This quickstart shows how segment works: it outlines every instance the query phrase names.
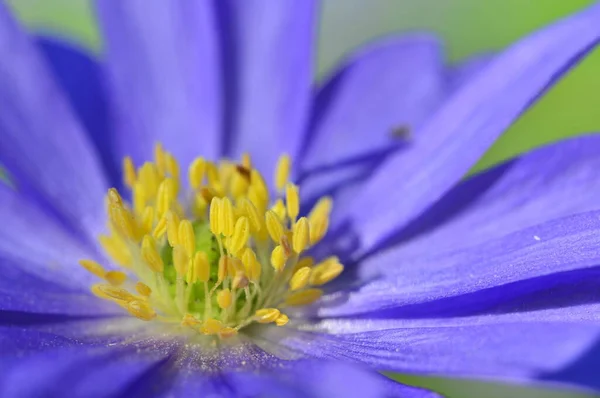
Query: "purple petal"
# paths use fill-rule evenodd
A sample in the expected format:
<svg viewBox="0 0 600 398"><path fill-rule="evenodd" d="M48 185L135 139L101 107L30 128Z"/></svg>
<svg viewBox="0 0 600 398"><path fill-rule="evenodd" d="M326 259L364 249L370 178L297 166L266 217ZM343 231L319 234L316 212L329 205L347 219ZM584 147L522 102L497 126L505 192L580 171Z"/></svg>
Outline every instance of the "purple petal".
<svg viewBox="0 0 600 398"><path fill-rule="evenodd" d="M600 135L589 135L569 139L537 149L514 160L464 182L450 191L434 205L400 232L396 240L403 243L398 248L406 258L424 253L428 255L437 254L479 244L543 222L599 208L600 178L597 171L600 167Z"/></svg>
<svg viewBox="0 0 600 398"><path fill-rule="evenodd" d="M311 85L313 77L313 44L316 33L316 9L314 0L295 1L248 0L244 1L223 1L221 12L227 35L226 48L229 68L225 80L232 112L230 130L230 155L238 157L246 151L253 155L253 163L260 171L270 176L280 154L286 152L293 156L297 154L306 125L311 96Z"/></svg>
<svg viewBox="0 0 600 398"><path fill-rule="evenodd" d="M343 303L322 308L320 314L326 316L336 316L361 313L422 303L444 298L471 293L497 286L560 272L587 268L600 264L600 212L588 212L534 226L467 249L431 256L425 255L407 258L395 250L373 257L367 261L375 262L380 269L386 268L396 270L387 274L385 278L368 283L356 291L350 293Z"/></svg>
<svg viewBox="0 0 600 398"><path fill-rule="evenodd" d="M541 321L535 319L519 321L510 316L491 316L429 320L397 321L395 326L379 330L355 331L351 321L340 325L335 321L330 322L331 332L337 334L329 335L306 332L296 332L283 339L281 343L301 353L322 358L350 360L367 364L375 368L404 372L466 377L490 378L515 381L532 381L543 377L547 374L567 368L584 355L588 349L593 348L600 336L600 327L596 325Z"/></svg>
<svg viewBox="0 0 600 398"><path fill-rule="evenodd" d="M95 252L88 247L81 239L77 239L70 234L53 218L35 203L28 198L13 190L4 184L0 184L0 215L3 225L0 229L0 259L11 262L15 266L25 272L49 282L57 282L72 287L87 286L92 279L91 275L77 264L78 260L85 258L97 259Z"/></svg>
<svg viewBox="0 0 600 398"><path fill-rule="evenodd" d="M98 61L94 58L83 48L79 48L68 42L48 36L41 36L37 38L37 42L57 82L68 98L74 111L90 136L99 153L105 169L110 178L110 184L117 187L120 183L120 170L121 164L114 162L114 152L113 135L109 134L108 106L104 71Z"/></svg>
<svg viewBox="0 0 600 398"><path fill-rule="evenodd" d="M420 126L422 121L436 109L445 93L443 69L443 55L441 45L437 38L427 35L414 35L377 41L351 55L317 93L311 131L306 143L306 153L302 161L302 167L309 170L363 157L369 154L382 152L406 140L406 136L394 137L394 131L400 128L410 131Z"/></svg>
<svg viewBox="0 0 600 398"><path fill-rule="evenodd" d="M467 59L455 66L450 68L447 72L448 76L447 77L450 92L455 92L463 87L471 80L475 78L491 64L496 56L496 54L488 53L483 54L478 54Z"/></svg>
<svg viewBox="0 0 600 398"><path fill-rule="evenodd" d="M50 206L75 228L95 233L104 224L103 200L107 187L100 163L93 146L72 113L67 100L55 84L48 69L34 44L17 25L4 5L0 5L0 91L0 159L20 189L30 194Z"/></svg>
<svg viewBox="0 0 600 398"><path fill-rule="evenodd" d="M164 355L157 351L153 355L136 353L133 348L108 349L104 347L92 347L80 346L53 349L28 357L11 356L3 358L2 370L0 377L0 395L9 397L35 397L39 396L52 397L68 396L73 397L101 397L134 396L137 384L142 380L149 386L153 386L155 395L168 389L168 385L162 386L160 377L166 362Z"/></svg>
<svg viewBox="0 0 600 398"><path fill-rule="evenodd" d="M219 157L221 149L222 100L218 34L212 1L190 1L148 2L144 0L123 1L119 0L98 0L97 5L98 16L106 46L105 59L110 79L110 94L114 104L115 139L118 145L117 152L120 156L130 154L137 163L152 159L154 144L159 141L180 160L185 167L196 156Z"/></svg>
<svg viewBox="0 0 600 398"><path fill-rule="evenodd" d="M360 234L363 252L385 239L437 200L446 191L459 180L500 134L537 98L584 55L593 49L600 37L600 6L595 5L585 11L558 22L524 39L496 58L494 62L468 84L428 122L423 129L415 134L415 141L410 151L392 158L376 172L352 206L349 221L352 227ZM418 137L426 137L426 140L418 141Z"/></svg>

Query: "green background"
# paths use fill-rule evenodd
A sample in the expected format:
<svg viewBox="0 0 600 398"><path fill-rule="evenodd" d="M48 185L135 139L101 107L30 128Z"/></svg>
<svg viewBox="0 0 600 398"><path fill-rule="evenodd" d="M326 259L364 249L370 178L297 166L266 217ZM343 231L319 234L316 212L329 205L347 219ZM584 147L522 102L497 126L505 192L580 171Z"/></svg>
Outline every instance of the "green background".
<svg viewBox="0 0 600 398"><path fill-rule="evenodd" d="M438 32L446 41L448 62L456 62L480 51L499 50L520 37L560 17L590 4L589 0L325 0L320 29L318 57L318 76L326 73L342 55L352 48L380 35L400 30L417 29L429 29ZM596 51L565 78L513 125L474 168L479 170L537 146L566 137L600 130L600 114L597 110L600 98L600 51ZM78 0L9 0L20 17L31 29L67 38L96 53L101 52L101 42L88 1ZM471 381L396 375L397 379L413 384L433 388L450 397L462 398L477 397L585 397L569 392L546 389L537 389Z"/></svg>

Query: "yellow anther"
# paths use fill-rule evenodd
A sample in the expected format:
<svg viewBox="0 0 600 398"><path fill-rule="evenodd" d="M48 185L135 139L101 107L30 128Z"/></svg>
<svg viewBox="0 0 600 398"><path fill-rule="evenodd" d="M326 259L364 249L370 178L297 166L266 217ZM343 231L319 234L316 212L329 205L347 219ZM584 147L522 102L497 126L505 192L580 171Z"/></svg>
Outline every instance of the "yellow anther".
<svg viewBox="0 0 600 398"><path fill-rule="evenodd" d="M127 303L127 309L129 313L142 320L149 321L156 317L156 312L150 306L146 301L138 300L132 300Z"/></svg>
<svg viewBox="0 0 600 398"><path fill-rule="evenodd" d="M209 213L209 218L210 228L211 232L215 235L220 235L222 231L220 221L221 215L220 217L221 209L221 199L217 197L213 197L211 201Z"/></svg>
<svg viewBox="0 0 600 398"><path fill-rule="evenodd" d="M252 166L251 157L249 153L246 152L242 154L242 158L241 163L246 169L251 170Z"/></svg>
<svg viewBox="0 0 600 398"><path fill-rule="evenodd" d="M145 235L142 241L141 253L142 257L151 270L155 272L162 273L164 269L164 264L162 259L156 247L156 244L154 240L150 235Z"/></svg>
<svg viewBox="0 0 600 398"><path fill-rule="evenodd" d="M241 257L244 266L245 272L249 279L256 283L260 280L261 273L262 269L261 265L258 261L255 252L250 248L245 248Z"/></svg>
<svg viewBox="0 0 600 398"><path fill-rule="evenodd" d="M203 323L192 315L188 313L183 316L181 323L182 326L188 326L194 328L200 327Z"/></svg>
<svg viewBox="0 0 600 398"><path fill-rule="evenodd" d="M282 191L284 187L287 182L290 175L291 165L291 161L290 157L286 154L280 156L276 167L275 182L276 187L278 191Z"/></svg>
<svg viewBox="0 0 600 398"><path fill-rule="evenodd" d="M153 230L152 235L155 239L158 239L162 237L165 233L167 229L167 219L164 215L163 217L159 218L157 223Z"/></svg>
<svg viewBox="0 0 600 398"><path fill-rule="evenodd" d="M145 207L147 203L147 199L145 191L143 186L140 182L136 182L133 187L132 192L133 206L135 214L140 214Z"/></svg>
<svg viewBox="0 0 600 398"><path fill-rule="evenodd" d="M188 173L189 181L190 186L195 190L199 189L203 181L206 170L206 161L202 157L198 157L190 164Z"/></svg>
<svg viewBox="0 0 600 398"><path fill-rule="evenodd" d="M221 233L225 236L228 237L232 235L234 231L235 220L234 215L232 203L228 197L221 198L221 203L219 215L219 224L221 229Z"/></svg>
<svg viewBox="0 0 600 398"><path fill-rule="evenodd" d="M110 188L108 196L109 200L108 211L110 221L116 230L125 237L133 240L137 240L137 229L134 217L129 210L125 207L121 198L116 189Z"/></svg>
<svg viewBox="0 0 600 398"><path fill-rule="evenodd" d="M292 237L292 232L290 231L284 235L281 239L280 244L283 250L285 256L288 258L292 255L292 247L290 241Z"/></svg>
<svg viewBox="0 0 600 398"><path fill-rule="evenodd" d="M223 309L227 309L231 306L232 302L232 295L230 290L228 289L223 289L218 292L217 297L217 302L220 308Z"/></svg>
<svg viewBox="0 0 600 398"><path fill-rule="evenodd" d="M97 285L99 290L106 296L116 300L127 301L133 300L135 297L128 291L122 288L114 286L108 285Z"/></svg>
<svg viewBox="0 0 600 398"><path fill-rule="evenodd" d="M194 216L200 219L204 219L206 214L206 210L208 206L208 202L207 202L202 194L198 192L194 195L194 199L192 205L192 209Z"/></svg>
<svg viewBox="0 0 600 398"><path fill-rule="evenodd" d="M193 283L197 281L202 282L208 282L210 275L210 266L207 255L204 251L199 251L195 253L193 260L193 265L192 269L193 275L190 281L189 279L187 283Z"/></svg>
<svg viewBox="0 0 600 398"><path fill-rule="evenodd" d="M101 265L94 261L93 260L83 259L84 260L79 260L79 264L85 269L89 272L98 277L103 279L105 276L106 271Z"/></svg>
<svg viewBox="0 0 600 398"><path fill-rule="evenodd" d="M196 243L195 239L195 235L192 223L188 220L182 220L179 225L178 232L179 243L186 249L189 256L193 256L195 252L195 247Z"/></svg>
<svg viewBox="0 0 600 398"><path fill-rule="evenodd" d="M151 295L152 291L150 287L142 282L137 282L135 286L136 291L142 296L147 297L148 297Z"/></svg>
<svg viewBox="0 0 600 398"><path fill-rule="evenodd" d="M165 178L160 184L157 193L156 210L159 217L162 217L165 213L171 206L171 202L175 199L172 195L173 189L171 185L175 182L169 178Z"/></svg>
<svg viewBox="0 0 600 398"><path fill-rule="evenodd" d="M222 256L219 258L217 274L218 282L222 282L225 278L227 275L229 258L226 256Z"/></svg>
<svg viewBox="0 0 600 398"><path fill-rule="evenodd" d="M132 188L136 181L136 171L131 156L126 156L123 160L123 174L124 182L127 187Z"/></svg>
<svg viewBox="0 0 600 398"><path fill-rule="evenodd" d="M310 284L312 285L319 286L327 283L339 276L344 269L343 265L339 263L339 258L333 256L326 259L314 267L313 267L310 279Z"/></svg>
<svg viewBox="0 0 600 398"><path fill-rule="evenodd" d="M178 180L180 175L180 169L179 165L177 161L173 155L169 153L165 153L166 167L168 172L174 179Z"/></svg>
<svg viewBox="0 0 600 398"><path fill-rule="evenodd" d="M229 327L223 327L219 332L219 337L224 338L228 338L233 336L237 334L237 330L235 328Z"/></svg>
<svg viewBox="0 0 600 398"><path fill-rule="evenodd" d="M285 264L287 260L283 247L279 245L277 245L273 250L271 254L271 263L275 270L277 271L281 271L285 265Z"/></svg>
<svg viewBox="0 0 600 398"><path fill-rule="evenodd" d="M285 231L283 226L280 221L277 214L270 210L265 213L266 228L272 240L276 243L280 243L281 239L284 235Z"/></svg>
<svg viewBox="0 0 600 398"><path fill-rule="evenodd" d="M146 234L151 232L152 230L154 219L154 208L150 206L147 206L142 213L142 224L143 232Z"/></svg>
<svg viewBox="0 0 600 398"><path fill-rule="evenodd" d="M239 272L244 272L244 266L241 260L237 258L233 257L228 257L227 260L227 268L226 266L227 276L228 276L232 278Z"/></svg>
<svg viewBox="0 0 600 398"><path fill-rule="evenodd" d="M112 270L105 273L104 279L112 285L117 286L121 285L126 281L127 277L127 276L124 272L115 270Z"/></svg>
<svg viewBox="0 0 600 398"><path fill-rule="evenodd" d="M276 320L280 315L281 314L279 310L275 308L262 308L264 309L260 309L255 312L256 321L260 323L268 323L275 322Z"/></svg>
<svg viewBox="0 0 600 398"><path fill-rule="evenodd" d="M125 243L117 236L113 236L101 235L99 237L99 241L104 250L105 250L114 261L123 266L127 267L131 266L133 260L129 249Z"/></svg>
<svg viewBox="0 0 600 398"><path fill-rule="evenodd" d="M248 286L249 281L247 277L244 272L240 271L237 271L233 279L232 283L232 287L235 289L239 289Z"/></svg>
<svg viewBox="0 0 600 398"><path fill-rule="evenodd" d="M209 335L213 335L217 334L223 329L223 325L221 321L214 319L210 318L205 320L201 329L202 333Z"/></svg>
<svg viewBox="0 0 600 398"><path fill-rule="evenodd" d="M235 169L235 173L231 176L230 185L230 191L232 196L237 198L243 196L247 191L250 184L250 171L239 165Z"/></svg>
<svg viewBox="0 0 600 398"><path fill-rule="evenodd" d="M294 272L295 272L301 268L305 267L312 268L314 264L314 261L313 257L307 256L308 257L303 257L300 259L298 261L294 267L293 273Z"/></svg>
<svg viewBox="0 0 600 398"><path fill-rule="evenodd" d="M292 293L285 299L285 304L289 306L301 306L311 304L321 298L324 292L320 289L314 288L309 289L303 290Z"/></svg>
<svg viewBox="0 0 600 398"><path fill-rule="evenodd" d="M269 203L269 193L268 188L261 174L257 170L253 169L251 172L251 187L255 192L258 198L260 198L261 203ZM256 206L259 207L257 203L253 201Z"/></svg>
<svg viewBox="0 0 600 398"><path fill-rule="evenodd" d="M320 199L309 214L308 218L310 225L310 240L311 244L314 244L321 240L325 235L329 226L329 217L332 206L332 200L328 196Z"/></svg>
<svg viewBox="0 0 600 398"><path fill-rule="evenodd" d="M298 187L294 184L290 183L287 183L285 189L286 193L286 197L287 213L291 220L295 221L299 213L299 208L300 204L299 193Z"/></svg>
<svg viewBox="0 0 600 398"><path fill-rule="evenodd" d="M252 202L246 198L241 199L241 206L243 210L243 213L247 216L250 223L251 231L256 232L261 229L261 223L262 223L260 215L258 211Z"/></svg>
<svg viewBox="0 0 600 398"><path fill-rule="evenodd" d="M308 284L311 272L311 269L308 267L303 267L295 271L289 283L290 289L292 291L299 290L303 288Z"/></svg>
<svg viewBox="0 0 600 398"><path fill-rule="evenodd" d="M283 200L279 199L278 198L272 207L271 206L271 211L273 211L278 217L280 221L284 221L286 217L286 208L283 202Z"/></svg>
<svg viewBox="0 0 600 398"><path fill-rule="evenodd" d="M190 258L187 251L184 247L180 245L176 245L173 249L172 258L174 267L178 276L185 276L187 273L189 268Z"/></svg>
<svg viewBox="0 0 600 398"><path fill-rule="evenodd" d="M258 193L257 189L251 185L248 190L247 193L247 197L256 208L261 215L266 210L268 203L268 201L262 198Z"/></svg>
<svg viewBox="0 0 600 398"><path fill-rule="evenodd" d="M165 174L167 170L166 157L166 153L164 149L160 143L156 143L154 147L154 157L156 165L160 174L164 175Z"/></svg>
<svg viewBox="0 0 600 398"><path fill-rule="evenodd" d="M288 316L284 314L280 314L280 315L275 321L276 325L279 326L285 326L289 321L289 320Z"/></svg>
<svg viewBox="0 0 600 398"><path fill-rule="evenodd" d="M148 199L154 199L160 182L160 178L159 173L155 165L150 162L146 162L141 167L138 172L138 180L141 184Z"/></svg>
<svg viewBox="0 0 600 398"><path fill-rule="evenodd" d="M165 213L166 219L166 227L167 237L169 244L173 247L179 243L179 226L180 220L176 213L170 210Z"/></svg>
<svg viewBox="0 0 600 398"><path fill-rule="evenodd" d="M301 217L294 225L293 230L293 234L292 245L295 252L299 254L305 250L308 246L310 242L310 231L308 219L305 217Z"/></svg>
<svg viewBox="0 0 600 398"><path fill-rule="evenodd" d="M206 176L209 187L213 188L217 192L219 196L223 195L223 188L221 184L218 170L214 163L210 162L206 162Z"/></svg>
<svg viewBox="0 0 600 398"><path fill-rule="evenodd" d="M249 222L247 217L240 217L237 221L234 228L234 232L229 243L229 251L232 253L236 253L240 251L246 244L249 238L250 234L250 227Z"/></svg>

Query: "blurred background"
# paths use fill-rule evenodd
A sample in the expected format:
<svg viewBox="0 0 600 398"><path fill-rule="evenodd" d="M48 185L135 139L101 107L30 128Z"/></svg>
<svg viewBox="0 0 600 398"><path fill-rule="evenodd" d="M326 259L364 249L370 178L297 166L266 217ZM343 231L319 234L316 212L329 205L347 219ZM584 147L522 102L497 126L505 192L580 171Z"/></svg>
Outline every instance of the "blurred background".
<svg viewBox="0 0 600 398"><path fill-rule="evenodd" d="M349 50L376 37L399 30L434 30L445 40L448 63L454 63L479 52L497 51L526 34L556 19L585 7L592 0L328 0L324 0L319 35L317 78L322 77ZM540 145L580 133L600 131L600 72L600 51L596 51L555 87L514 125L490 150L472 171L478 171ZM32 30L64 38L95 54L100 54L102 45L95 23L89 0L8 0L24 23ZM454 398L484 397L489 398L512 396L530 398L553 397L591 397L591 395L579 394L552 389L536 389L499 384L404 375L389 375L407 383L428 387Z"/></svg>

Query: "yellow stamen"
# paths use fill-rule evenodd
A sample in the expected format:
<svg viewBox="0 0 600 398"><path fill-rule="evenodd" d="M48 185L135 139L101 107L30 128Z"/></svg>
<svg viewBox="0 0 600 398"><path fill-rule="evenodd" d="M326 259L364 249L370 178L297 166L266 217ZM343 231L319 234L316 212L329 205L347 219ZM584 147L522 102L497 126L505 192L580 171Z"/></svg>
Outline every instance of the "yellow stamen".
<svg viewBox="0 0 600 398"><path fill-rule="evenodd" d="M314 264L314 260L313 257L308 256L300 259L296 264L293 272L295 272L301 268L305 267L312 268Z"/></svg>
<svg viewBox="0 0 600 398"><path fill-rule="evenodd" d="M282 327L280 326L285 326L289 321L288 315L282 314L275 320L276 325Z"/></svg>
<svg viewBox="0 0 600 398"><path fill-rule="evenodd" d="M278 191L282 191L289 177L291 168L291 159L286 153L279 158L276 168L275 181L275 185Z"/></svg>
<svg viewBox="0 0 600 398"><path fill-rule="evenodd" d="M281 245L277 245L273 250L271 254L271 263L272 265L276 271L281 271L285 265L285 264L287 260L283 247Z"/></svg>
<svg viewBox="0 0 600 398"><path fill-rule="evenodd" d="M224 327L218 332L219 337L224 338L228 338L233 336L237 334L237 330L235 328L229 327Z"/></svg>
<svg viewBox="0 0 600 398"><path fill-rule="evenodd" d="M277 200L273 206L271 207L271 211L273 211L278 217L280 221L284 221L286 217L286 208L283 202L283 200L279 199L277 199Z"/></svg>
<svg viewBox="0 0 600 398"><path fill-rule="evenodd" d="M154 240L150 235L145 235L142 241L141 253L142 257L151 270L155 272L162 273L164 269L164 264L162 259L156 247L156 244Z"/></svg>
<svg viewBox="0 0 600 398"><path fill-rule="evenodd" d="M227 256L221 256L219 259L217 276L218 280L218 283L222 282L225 278L227 275L227 271L229 259Z"/></svg>
<svg viewBox="0 0 600 398"><path fill-rule="evenodd" d="M167 217L164 216L160 218L159 219L152 233L152 235L155 239L159 239L164 235L167 230Z"/></svg>
<svg viewBox="0 0 600 398"><path fill-rule="evenodd" d="M328 197L320 199L309 214L308 218L310 225L310 243L313 245L322 239L326 234L329 224L329 217L332 206L332 200Z"/></svg>
<svg viewBox="0 0 600 398"><path fill-rule="evenodd" d="M159 173L156 167L153 163L145 162L139 170L138 175L138 180L143 188L147 198L150 199L154 199L160 182L160 178Z"/></svg>
<svg viewBox="0 0 600 398"><path fill-rule="evenodd" d="M285 304L289 306L301 306L311 304L321 298L324 292L320 289L314 288L304 290L298 291L291 294L285 299Z"/></svg>
<svg viewBox="0 0 600 398"><path fill-rule="evenodd" d="M209 318L210 319L206 319L201 329L202 333L209 335L213 335L217 334L223 329L223 325L221 321L215 319Z"/></svg>
<svg viewBox="0 0 600 398"><path fill-rule="evenodd" d="M210 228L211 232L215 235L220 235L222 231L220 221L221 215L220 217L221 209L221 199L217 197L213 197L210 206L210 212L209 216Z"/></svg>
<svg viewBox="0 0 600 398"><path fill-rule="evenodd" d="M300 203L298 187L294 184L287 182L285 192L286 190L286 197L287 213L292 221L293 222L295 221L299 213L299 201Z"/></svg>
<svg viewBox="0 0 600 398"><path fill-rule="evenodd" d="M98 289L104 294L109 297L116 300L129 301L136 298L128 291L122 288L114 286L108 285L98 285Z"/></svg>
<svg viewBox="0 0 600 398"><path fill-rule="evenodd" d="M165 213L170 208L172 200L175 198L171 196L173 189L170 185L174 184L173 180L169 178L166 178L160 183L157 194L156 210L159 217L162 217Z"/></svg>
<svg viewBox="0 0 600 398"><path fill-rule="evenodd" d="M147 206L144 210L142 214L142 224L143 232L146 234L151 233L154 220L154 208L150 206Z"/></svg>
<svg viewBox="0 0 600 398"><path fill-rule="evenodd" d="M142 282L137 282L135 286L137 292L141 295L145 297L149 297L151 295L152 291L150 287Z"/></svg>
<svg viewBox="0 0 600 398"><path fill-rule="evenodd" d="M136 181L136 174L135 167L132 160L131 156L126 156L123 160L123 170L124 182L127 187L132 188Z"/></svg>
<svg viewBox="0 0 600 398"><path fill-rule="evenodd" d="M179 165L177 161L170 153L166 153L165 159L166 161L167 172L175 179L179 179L180 173L180 169Z"/></svg>
<svg viewBox="0 0 600 398"><path fill-rule="evenodd" d="M224 289L220 291L219 291L217 295L217 302L220 308L223 309L227 309L231 306L232 302L232 295L230 290L228 289Z"/></svg>
<svg viewBox="0 0 600 398"><path fill-rule="evenodd" d="M242 256L242 260L245 270L245 272L249 279L256 283L260 280L262 268L260 263L259 263L255 253L251 248L245 248Z"/></svg>
<svg viewBox="0 0 600 398"><path fill-rule="evenodd" d="M173 259L173 264L177 274L180 276L184 276L187 274L189 267L190 257L187 250L181 245L176 245L173 249L172 257Z"/></svg>
<svg viewBox="0 0 600 398"><path fill-rule="evenodd" d="M308 246L310 242L310 238L309 223L307 217L301 217L296 223L293 228L293 238L292 243L294 251L299 254L305 250Z"/></svg>
<svg viewBox="0 0 600 398"><path fill-rule="evenodd" d="M280 243L281 239L284 234L284 229L278 217L272 210L267 211L265 216L266 226L268 232L272 240L276 243Z"/></svg>
<svg viewBox="0 0 600 398"><path fill-rule="evenodd" d="M202 323L192 315L188 313L183 316L181 324L183 326L188 326L194 328L200 327Z"/></svg>
<svg viewBox="0 0 600 398"><path fill-rule="evenodd" d="M249 199L244 198L241 202L241 205L245 215L247 216L250 223L251 231L256 232L260 230L262 222L258 211Z"/></svg>
<svg viewBox="0 0 600 398"><path fill-rule="evenodd" d="M152 308L147 302L139 300L132 300L127 303L127 309L129 313L138 318L147 321L149 321L156 317L156 312Z"/></svg>
<svg viewBox="0 0 600 398"><path fill-rule="evenodd" d="M160 143L156 143L154 147L154 158L159 172L163 175L165 174L167 170L166 159L166 154L161 144Z"/></svg>
<svg viewBox="0 0 600 398"><path fill-rule="evenodd" d="M101 265L94 261L93 260L83 259L84 260L79 260L79 264L85 269L96 276L103 279L105 276L106 271Z"/></svg>
<svg viewBox="0 0 600 398"><path fill-rule="evenodd" d="M195 253L193 261L193 280L187 282L194 282L199 281L204 283L209 281L210 275L210 266L207 255L205 252L200 251Z"/></svg>
<svg viewBox="0 0 600 398"><path fill-rule="evenodd" d="M109 191L109 202L108 211L110 220L112 224L118 232L127 238L134 240L136 240L137 234L137 230L134 217L129 210L124 207L122 200L116 189L112 188Z"/></svg>
<svg viewBox="0 0 600 398"><path fill-rule="evenodd" d="M179 225L178 232L178 236L180 244L185 248L189 256L193 256L195 252L195 247L196 243L194 230L191 221L187 220L182 220Z"/></svg>
<svg viewBox="0 0 600 398"><path fill-rule="evenodd" d="M126 244L117 236L112 236L102 235L98 238L100 243L104 250L108 253L110 257L114 260L120 265L127 267L131 266L133 260L130 252Z"/></svg>
<svg viewBox="0 0 600 398"><path fill-rule="evenodd" d="M167 237L169 244L173 247L179 244L179 226L180 220L176 213L170 210L166 214L166 227Z"/></svg>
<svg viewBox="0 0 600 398"><path fill-rule="evenodd" d="M340 275L344 268L342 264L339 263L339 259L334 256L328 258L314 267L311 274L310 281L311 285L319 286L325 284L329 282L335 278Z"/></svg>
<svg viewBox="0 0 600 398"><path fill-rule="evenodd" d="M280 314L281 314L279 310L275 308L263 308L263 309L256 310L255 315L257 322L262 323L268 323L275 322L277 318L279 318Z"/></svg>
<svg viewBox="0 0 600 398"><path fill-rule="evenodd" d="M105 277L104 275L105 280L109 282L112 285L117 286L121 285L126 281L127 277L125 273L121 271L112 270L107 272L106 271Z"/></svg>
<svg viewBox="0 0 600 398"><path fill-rule="evenodd" d="M234 228L234 232L231 238L229 245L229 249L232 253L236 253L240 251L246 244L249 238L250 234L250 229L249 222L247 217L240 217L237 221Z"/></svg>
<svg viewBox="0 0 600 398"><path fill-rule="evenodd" d="M244 287L248 286L249 281L244 272L238 271L236 271L235 275L232 282L232 287L235 289L246 288Z"/></svg>
<svg viewBox="0 0 600 398"><path fill-rule="evenodd" d="M295 291L299 290L303 288L308 284L311 271L310 267L303 267L296 271L293 275L289 283L291 291Z"/></svg>
<svg viewBox="0 0 600 398"><path fill-rule="evenodd" d="M261 174L257 170L253 169L251 172L251 189L253 189L257 197L260 201L260 203L265 204L269 203L269 193L268 188ZM252 202L259 208L261 208L257 202Z"/></svg>
<svg viewBox="0 0 600 398"><path fill-rule="evenodd" d="M197 157L191 164L189 168L189 183L191 187L195 190L199 189L202 183L206 170L206 161L201 157Z"/></svg>
<svg viewBox="0 0 600 398"><path fill-rule="evenodd" d="M242 159L241 163L245 168L250 170L252 167L251 157L249 153L246 152L242 154Z"/></svg>
<svg viewBox="0 0 600 398"><path fill-rule="evenodd" d="M234 215L232 203L228 197L224 197L221 201L219 216L219 224L221 228L221 231L224 236L228 237L232 235L234 230L234 224L235 220Z"/></svg>
<svg viewBox="0 0 600 398"><path fill-rule="evenodd" d="M134 211L136 214L140 214L146 206L148 199L145 191L143 186L140 182L136 182L134 185L132 190L133 204Z"/></svg>

